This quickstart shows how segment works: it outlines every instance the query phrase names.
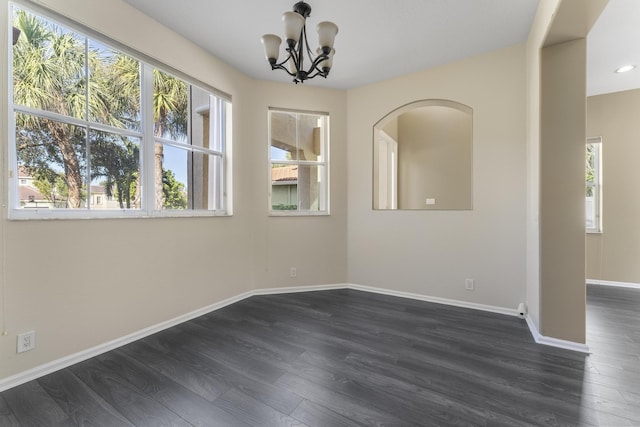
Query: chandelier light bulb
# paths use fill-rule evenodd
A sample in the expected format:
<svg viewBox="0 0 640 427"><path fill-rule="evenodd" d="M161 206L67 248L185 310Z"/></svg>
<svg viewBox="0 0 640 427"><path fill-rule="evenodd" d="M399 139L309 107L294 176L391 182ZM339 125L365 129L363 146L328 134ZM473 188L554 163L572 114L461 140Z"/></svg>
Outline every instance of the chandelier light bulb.
<svg viewBox="0 0 640 427"><path fill-rule="evenodd" d="M279 56L280 45L282 41L281 38L276 35L270 34L266 34L260 39L264 47L266 59L270 62L276 63Z"/></svg>
<svg viewBox="0 0 640 427"><path fill-rule="evenodd" d="M305 25L305 18L299 14L295 12L285 12L282 17L282 19L285 25L285 36L286 40L292 40L298 43L300 39L301 35L302 29Z"/></svg>
<svg viewBox="0 0 640 427"><path fill-rule="evenodd" d="M326 47L333 48L334 41L336 36L338 32L338 26L331 22L325 21L321 22L317 25L317 29L319 37L319 43L320 47Z"/></svg>

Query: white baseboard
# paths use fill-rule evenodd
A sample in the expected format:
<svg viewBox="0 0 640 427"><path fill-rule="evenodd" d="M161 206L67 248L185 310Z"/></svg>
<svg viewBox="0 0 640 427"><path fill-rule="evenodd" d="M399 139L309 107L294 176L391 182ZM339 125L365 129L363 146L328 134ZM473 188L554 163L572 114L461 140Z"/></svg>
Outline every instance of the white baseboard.
<svg viewBox="0 0 640 427"><path fill-rule="evenodd" d="M317 285L273 288L255 289L193 311L185 314L102 344L44 364L12 376L0 379L0 392L46 375L125 345L153 334L240 301L255 295L262 295L343 289L351 289L429 302L497 313L516 316L518 314L516 310L507 308L455 300L424 295L353 284L336 284L332 285ZM581 351L585 351L575 347L580 345L575 343L571 346L567 345L556 345L551 342L560 341L553 338L543 337L537 334L542 339L538 343ZM536 337L532 328L532 334Z"/></svg>
<svg viewBox="0 0 640 427"><path fill-rule="evenodd" d="M320 291L329 290L344 289L350 286L347 284L335 284L333 285L313 285L305 286L287 287L273 288L257 289L252 291L252 295L270 295L277 294L296 293L303 292Z"/></svg>
<svg viewBox="0 0 640 427"><path fill-rule="evenodd" d="M190 320L247 298L254 294L249 291L188 313L143 329L130 334L96 346L44 364L9 377L4 378L0 380L0 392L46 375L104 353L120 347L171 327Z"/></svg>
<svg viewBox="0 0 640 427"><path fill-rule="evenodd" d="M578 343L574 342L541 335L532 319L527 315L525 318L530 331L535 342L539 344L585 353L590 354L590 349L586 344Z"/></svg>
<svg viewBox="0 0 640 427"><path fill-rule="evenodd" d="M626 282L610 281L590 279L587 279L585 283L590 284L608 286L618 287L631 288L640 289L640 283Z"/></svg>
<svg viewBox="0 0 640 427"><path fill-rule="evenodd" d="M512 309L463 301L430 296L419 294L392 290L367 286L353 284L349 284L348 287L352 289L398 297L454 306L478 310L508 315L517 316L518 314L516 308Z"/></svg>
<svg viewBox="0 0 640 427"><path fill-rule="evenodd" d="M301 292L316 291L348 288L346 284L331 285L303 286L252 290L179 316L102 344L44 364L12 376L0 379L0 392L14 387L99 355L161 331L217 310L255 295L275 294Z"/></svg>

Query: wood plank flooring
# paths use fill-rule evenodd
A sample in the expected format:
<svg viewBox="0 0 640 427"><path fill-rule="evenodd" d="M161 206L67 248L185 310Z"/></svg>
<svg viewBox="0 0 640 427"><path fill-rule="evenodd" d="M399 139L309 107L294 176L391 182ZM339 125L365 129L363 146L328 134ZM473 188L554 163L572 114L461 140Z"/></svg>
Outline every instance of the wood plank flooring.
<svg viewBox="0 0 640 427"><path fill-rule="evenodd" d="M588 342L594 354L588 355L534 344L524 321L513 317L350 290L339 290L263 296L256 296L52 374L0 393L0 426L319 426L625 426L640 425L640 290L588 286Z"/></svg>

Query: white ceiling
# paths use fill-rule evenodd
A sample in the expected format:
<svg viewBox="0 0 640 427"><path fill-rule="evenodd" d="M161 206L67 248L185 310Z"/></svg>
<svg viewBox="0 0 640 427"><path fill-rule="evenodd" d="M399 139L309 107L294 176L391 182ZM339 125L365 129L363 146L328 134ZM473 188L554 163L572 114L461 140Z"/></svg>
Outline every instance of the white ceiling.
<svg viewBox="0 0 640 427"><path fill-rule="evenodd" d="M632 89L640 88L640 0L610 0L605 9L592 28L587 38L587 92L588 96ZM632 64L639 67L627 73L615 74L614 70L625 64Z"/></svg>
<svg viewBox="0 0 640 427"><path fill-rule="evenodd" d="M307 23L312 49L317 42L315 27L318 22L326 20L335 22L340 28L335 44L336 54L329 79L316 78L304 84L344 89L380 81L520 43L525 42L538 5L538 0L306 0L313 9ZM187 38L229 64L256 79L288 82L292 79L282 71L272 71L265 59L260 39L263 34L272 33L283 36L282 12L291 10L295 0L124 0L131 5ZM593 95L640 87L640 68L625 74L614 74L613 70L626 63L640 64L640 0L612 0L588 36L588 94Z"/></svg>

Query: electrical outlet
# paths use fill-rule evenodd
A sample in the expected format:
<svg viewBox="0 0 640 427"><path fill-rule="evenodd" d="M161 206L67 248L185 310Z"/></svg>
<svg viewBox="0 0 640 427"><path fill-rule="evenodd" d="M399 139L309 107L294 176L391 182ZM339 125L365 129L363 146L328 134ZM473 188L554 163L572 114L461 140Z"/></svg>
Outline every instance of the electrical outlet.
<svg viewBox="0 0 640 427"><path fill-rule="evenodd" d="M472 291L476 290L475 289L474 279L465 279L465 290Z"/></svg>
<svg viewBox="0 0 640 427"><path fill-rule="evenodd" d="M293 278L297 277L297 271L296 267L291 267L290 270L290 277Z"/></svg>
<svg viewBox="0 0 640 427"><path fill-rule="evenodd" d="M29 331L29 332L18 334L17 339L17 353L21 353L27 351L35 349L35 331Z"/></svg>

